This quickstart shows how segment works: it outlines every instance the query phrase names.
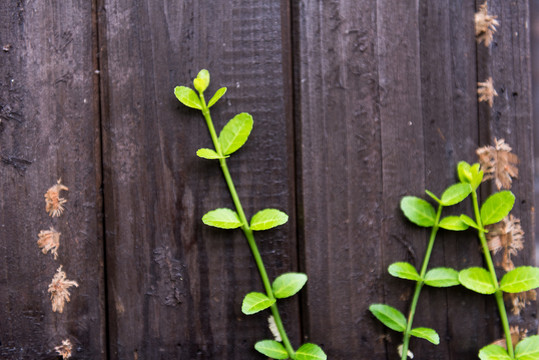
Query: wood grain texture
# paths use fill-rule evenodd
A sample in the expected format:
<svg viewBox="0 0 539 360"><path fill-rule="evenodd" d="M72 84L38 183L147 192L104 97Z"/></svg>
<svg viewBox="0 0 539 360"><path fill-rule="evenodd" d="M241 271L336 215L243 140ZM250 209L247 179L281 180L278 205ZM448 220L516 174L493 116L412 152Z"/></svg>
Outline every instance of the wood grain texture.
<svg viewBox="0 0 539 360"><path fill-rule="evenodd" d="M209 135L200 112L187 109L174 98L173 90L176 85L192 86L191 82L201 68L208 68L213 76L208 95L222 86L228 86L227 95L211 109L218 130L239 111L253 114L255 125L248 143L227 161L248 218L263 207L279 208L291 215L289 223L278 230L256 234L270 277L274 278L282 272L297 270L292 122L290 118L290 101L284 86L289 84L290 63L282 50L282 38L290 38L281 25L288 11L278 2L233 1L229 2L194 1L168 2L102 1L100 17L104 76L103 95L105 205L111 358L251 359L257 356L253 346L256 341L271 337L266 320L268 313L246 316L241 313L241 302L247 292L263 289L248 246L240 231L224 231L204 226L200 220L203 214L215 208L233 206L218 164L195 156L196 149L211 146ZM283 320L296 347L300 339L299 306L296 299L282 301Z"/></svg>
<svg viewBox="0 0 539 360"><path fill-rule="evenodd" d="M0 66L2 73L0 80L0 189L0 319L0 359L52 359L58 357L54 348L67 338L74 344L73 356L79 359L104 359L106 355L103 260L100 183L100 159L98 101L95 84L94 40L92 3L85 1L64 1L55 4L40 2L7 1L0 3ZM47 288L60 264L67 273L67 278L78 282L79 288L71 288L71 302L65 306L63 313L53 313ZM70 191L61 194L68 200L64 214L58 218L51 218L45 211L44 193L60 178ZM51 254L43 255L37 245L38 233L53 226L62 233L56 262Z"/></svg>

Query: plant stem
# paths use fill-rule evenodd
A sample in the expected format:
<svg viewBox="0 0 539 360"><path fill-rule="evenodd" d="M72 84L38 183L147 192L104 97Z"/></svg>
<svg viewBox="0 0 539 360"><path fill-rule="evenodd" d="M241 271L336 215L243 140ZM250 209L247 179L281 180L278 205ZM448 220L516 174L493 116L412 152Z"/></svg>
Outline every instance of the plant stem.
<svg viewBox="0 0 539 360"><path fill-rule="evenodd" d="M435 240L436 235L439 228L439 222L443 206L439 204L438 210L436 215L435 224L433 225L429 241L423 262L420 273L421 280L417 281L408 317L407 327L404 333L403 340L402 356L401 357L402 360L406 360L408 356L409 342L411 337L410 330L411 332L414 317L421 290L424 284L424 279L428 266L433 247Z"/></svg>
<svg viewBox="0 0 539 360"><path fill-rule="evenodd" d="M485 233L480 214L476 190L472 192L474 211L478 228L478 234L486 263L494 286L496 290L494 294L495 296L506 341L507 348L509 356L514 360L514 352L508 319L503 298L503 294L500 289L491 255L485 235Z"/></svg>
<svg viewBox="0 0 539 360"><path fill-rule="evenodd" d="M267 295L271 300L275 300L271 284L261 256L255 240L253 232L250 228L241 203L236 190L232 179L214 127L209 110L207 107L203 94L199 93L203 109L202 110L207 125L216 151L221 158L219 160L220 166L222 171L238 215L242 224L241 228L247 240L256 264ZM274 302L270 308L283 343L291 359L295 359L295 352L290 342L283 325L282 320L276 302Z"/></svg>

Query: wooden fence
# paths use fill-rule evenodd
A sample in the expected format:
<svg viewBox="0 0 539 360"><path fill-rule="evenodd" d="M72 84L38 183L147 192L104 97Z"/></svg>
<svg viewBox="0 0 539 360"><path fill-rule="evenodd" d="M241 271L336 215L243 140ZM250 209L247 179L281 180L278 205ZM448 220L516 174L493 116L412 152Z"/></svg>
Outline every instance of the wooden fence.
<svg viewBox="0 0 539 360"><path fill-rule="evenodd" d="M207 210L232 205L217 164L195 157L196 149L211 145L201 114L183 107L172 94L176 85L188 85L201 67L212 73L211 91L227 85L226 97L212 109L218 128L239 111L252 113L256 124L247 145L228 162L248 216L265 207L279 208L291 215L287 225L257 237L271 278L288 271L305 271L310 279L300 296L281 302L284 320L294 346L306 340L320 344L331 359L395 359L399 336L383 327L368 311L369 303L386 302L406 312L413 289L411 283L389 277L386 266L396 261L421 262L429 234L408 223L399 211L398 204L403 195L423 196L425 187L438 194L454 181L457 161L476 162L475 149L503 137L520 159L520 175L512 189L518 200L514 212L526 233L526 248L514 260L516 264L533 264L533 176L529 24L528 0L491 0L488 7L501 23L489 49L476 43L473 17L482 1L309 0L143 1L132 0L54 1L8 0L0 2L0 255L0 358L5 359L54 359L61 340L71 339L74 359L263 359L252 347L256 341L270 337L265 315L246 316L241 313L241 300L248 291L263 289L243 234L204 227L200 219ZM502 336L494 300L460 288L423 290L415 323L436 328L442 337L439 347L418 339L411 344L417 359L475 359L479 348ZM442 232L434 248L432 266L448 265L458 269L483 263L476 236L469 232L457 235ZM52 311L47 288L59 265L80 287L71 287L71 301L60 314ZM44 192L59 179L69 188L65 213L54 219L45 212ZM37 248L38 233L52 226L62 234L57 260ZM477 82L492 77L498 94L492 107L477 101ZM537 332L535 301L518 316L511 316L511 324Z"/></svg>

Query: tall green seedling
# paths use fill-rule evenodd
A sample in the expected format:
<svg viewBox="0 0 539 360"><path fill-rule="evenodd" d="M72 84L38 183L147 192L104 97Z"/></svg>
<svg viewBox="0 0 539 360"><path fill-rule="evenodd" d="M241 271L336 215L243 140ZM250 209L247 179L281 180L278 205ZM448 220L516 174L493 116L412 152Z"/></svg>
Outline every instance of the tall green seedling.
<svg viewBox="0 0 539 360"><path fill-rule="evenodd" d="M253 127L253 117L247 113L241 113L232 118L217 135L210 113L210 108L227 92L225 87L219 88L207 103L204 94L210 83L210 73L203 68L193 82L196 92L189 87L179 86L174 89L175 96L184 105L201 111L204 118L213 143L213 148L202 148L197 151L197 155L201 158L218 161L232 199L235 209L221 208L210 211L203 216L202 220L204 224L223 229L241 229L245 236L260 274L265 292L249 292L244 298L241 309L244 314L248 315L269 309L274 319L280 338L275 340L271 339L259 341L254 346L257 351L272 359L325 360L327 356L319 346L309 343L301 345L298 349L294 349L286 333L277 305L278 300L292 296L299 292L307 281L307 275L300 273L286 273L279 276L271 283L264 265L254 237L254 232L268 230L284 224L288 221L288 216L282 211L275 209L263 209L254 214L249 221L246 216L228 168L226 159L242 147L248 139Z"/></svg>

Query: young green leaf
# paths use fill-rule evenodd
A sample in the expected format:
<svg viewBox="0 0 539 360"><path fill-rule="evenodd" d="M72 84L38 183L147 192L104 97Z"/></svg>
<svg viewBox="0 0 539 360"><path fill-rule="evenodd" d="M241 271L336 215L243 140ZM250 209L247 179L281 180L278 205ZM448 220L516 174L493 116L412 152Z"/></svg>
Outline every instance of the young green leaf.
<svg viewBox="0 0 539 360"><path fill-rule="evenodd" d="M217 159L224 158L227 156L220 156L218 153L211 149L206 148L202 148L198 150L197 151L197 156L206 159Z"/></svg>
<svg viewBox="0 0 539 360"><path fill-rule="evenodd" d="M483 294L492 294L496 291L495 287L492 282L491 275L486 269L478 267L473 267L460 271L458 279L461 284L465 287L473 291Z"/></svg>
<svg viewBox="0 0 539 360"><path fill-rule="evenodd" d="M320 347L314 344L310 343L305 343L298 349L295 354L297 360L326 360L327 356Z"/></svg>
<svg viewBox="0 0 539 360"><path fill-rule="evenodd" d="M539 287L539 268L530 266L521 266L523 267L518 267L510 271L503 276L500 282L500 289L505 292L514 293L525 292Z"/></svg>
<svg viewBox="0 0 539 360"><path fill-rule="evenodd" d="M238 150L246 142L253 127L253 120L251 115L247 113L240 113L230 120L224 127L220 133L218 139L221 146L222 153L225 155L229 155Z"/></svg>
<svg viewBox="0 0 539 360"><path fill-rule="evenodd" d="M252 292L247 294L244 299L242 305L242 312L247 315L253 314L268 308L275 303L275 299L268 298L265 294L258 292Z"/></svg>
<svg viewBox="0 0 539 360"><path fill-rule="evenodd" d="M484 174L482 170L480 170L480 163L476 163L471 166L470 170L472 177L471 185L473 189L477 189L481 183L483 178Z"/></svg>
<svg viewBox="0 0 539 360"><path fill-rule="evenodd" d="M289 355L285 348L281 343L274 340L263 340L257 342L254 346L256 350L264 355L269 357L273 359L288 359Z"/></svg>
<svg viewBox="0 0 539 360"><path fill-rule="evenodd" d="M197 109L202 110L202 105L198 96L195 91L190 88L183 86L177 86L174 90L175 95L180 102L186 106Z"/></svg>
<svg viewBox="0 0 539 360"><path fill-rule="evenodd" d="M407 322L405 316L398 310L390 306L383 304L371 304L369 309L374 316L385 325L391 329L400 332L404 332L407 326Z"/></svg>
<svg viewBox="0 0 539 360"><path fill-rule="evenodd" d="M207 107L209 108L213 106L222 96L226 93L227 89L226 87L221 87L223 88L218 89L211 99L209 101Z"/></svg>
<svg viewBox="0 0 539 360"><path fill-rule="evenodd" d="M469 225L462 221L460 217L456 216L448 216L440 220L439 225L442 228L447 230L458 231L462 231L468 229ZM467 185L469 184L464 184Z"/></svg>
<svg viewBox="0 0 539 360"><path fill-rule="evenodd" d="M302 273L287 273L279 276L275 279L272 285L273 292L276 298L284 298L292 296L301 290L307 281L307 275Z"/></svg>
<svg viewBox="0 0 539 360"><path fill-rule="evenodd" d="M441 202L443 206L449 206L454 205L462 201L471 193L472 189L470 185L465 183L458 183L453 185L452 185L445 190L441 198Z"/></svg>
<svg viewBox="0 0 539 360"><path fill-rule="evenodd" d="M460 284L459 279L459 274L455 269L449 268L440 267L438 268L434 268L428 271L425 276L425 284L434 287L448 287L458 285Z"/></svg>
<svg viewBox="0 0 539 360"><path fill-rule="evenodd" d="M207 69L202 69L194 80L193 83L196 90L200 92L204 92L209 85L210 81L210 75Z"/></svg>
<svg viewBox="0 0 539 360"><path fill-rule="evenodd" d="M414 281L420 281L421 279L416 269L410 263L404 262L397 262L389 265L388 272L393 276L399 278L406 279Z"/></svg>
<svg viewBox="0 0 539 360"><path fill-rule="evenodd" d="M400 205L401 209L406 217L412 222L420 226L427 227L431 227L435 224L436 214L434 209L431 204L424 200L420 198L413 196L406 196L402 198Z"/></svg>
<svg viewBox="0 0 539 360"><path fill-rule="evenodd" d="M438 203L441 203L441 201L435 194L428 190L425 190L425 193Z"/></svg>
<svg viewBox="0 0 539 360"><path fill-rule="evenodd" d="M234 229L243 226L236 212L230 209L224 208L220 208L207 212L202 218L203 223L209 226L225 229Z"/></svg>
<svg viewBox="0 0 539 360"><path fill-rule="evenodd" d="M514 204L515 200L515 196L511 192L506 190L507 191L502 191L489 196L482 206L480 211L481 215L481 219L484 226L496 223L500 221L509 214Z"/></svg>
<svg viewBox="0 0 539 360"><path fill-rule="evenodd" d="M418 327L420 328L415 328L410 331L410 334L413 336L428 340L430 342L436 345L438 345L440 341L439 335L438 335L436 331L430 328Z"/></svg>
<svg viewBox="0 0 539 360"><path fill-rule="evenodd" d="M251 221L250 228L255 231L266 230L285 224L288 220L288 215L281 211L276 209L265 209L258 212L252 217Z"/></svg>
<svg viewBox="0 0 539 360"><path fill-rule="evenodd" d="M462 161L458 163L457 170L459 179L461 183L471 183L472 181L471 167L467 162L463 161Z"/></svg>
<svg viewBox="0 0 539 360"><path fill-rule="evenodd" d="M482 360L511 360L511 358L508 354L505 348L502 347L498 345L487 345L480 350L479 354L479 358Z"/></svg>
<svg viewBox="0 0 539 360"><path fill-rule="evenodd" d="M468 216L464 214L460 215L461 222L463 222L470 227L477 229L478 229L478 226L475 221Z"/></svg>
<svg viewBox="0 0 539 360"><path fill-rule="evenodd" d="M515 348L515 358L518 360L539 360L539 335L534 335L524 339L517 344Z"/></svg>

